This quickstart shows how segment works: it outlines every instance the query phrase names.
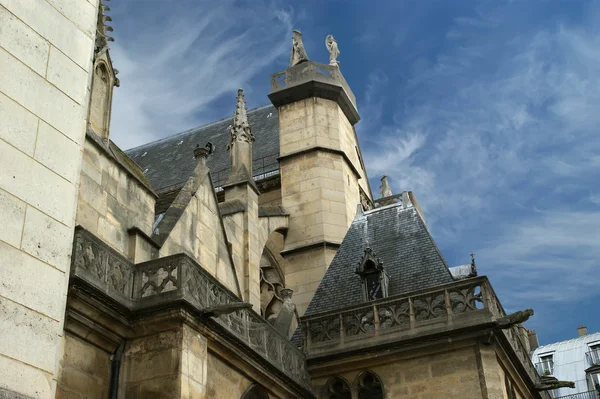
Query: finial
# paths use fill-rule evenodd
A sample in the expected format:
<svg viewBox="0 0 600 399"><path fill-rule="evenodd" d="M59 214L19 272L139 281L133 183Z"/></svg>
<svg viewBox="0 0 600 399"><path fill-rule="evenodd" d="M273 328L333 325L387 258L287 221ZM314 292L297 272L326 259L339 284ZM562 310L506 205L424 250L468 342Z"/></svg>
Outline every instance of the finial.
<svg viewBox="0 0 600 399"><path fill-rule="evenodd" d="M337 42L331 34L326 37L326 41L325 43L328 50L330 54L330 61L329 65L340 68L339 67L340 64L337 58L339 56L340 52L338 48Z"/></svg>
<svg viewBox="0 0 600 399"><path fill-rule="evenodd" d="M293 30L292 45L292 50L290 60L290 68L301 63L309 60L303 45L302 38L302 33L297 30Z"/></svg>
<svg viewBox="0 0 600 399"><path fill-rule="evenodd" d="M384 174L381 179L380 192L380 194L381 198L385 198L393 195L393 194L389 185L386 174L385 176Z"/></svg>
<svg viewBox="0 0 600 399"><path fill-rule="evenodd" d="M475 264L475 253L473 252L470 253L471 259L471 264Z"/></svg>
<svg viewBox="0 0 600 399"><path fill-rule="evenodd" d="M113 27L106 25L106 22L112 22L112 17L105 15L105 11L109 11L111 9L103 2L109 0L100 0L98 8L97 30L96 34L94 54L96 56L102 51L108 48L108 42L115 39L107 35L107 32L113 32Z"/></svg>
<svg viewBox="0 0 600 399"><path fill-rule="evenodd" d="M232 124L230 130L230 140L228 146L228 150L232 148L235 141L252 142L255 140L250 127L247 116L247 112L244 98L243 89L239 88L237 93L236 104L236 108Z"/></svg>

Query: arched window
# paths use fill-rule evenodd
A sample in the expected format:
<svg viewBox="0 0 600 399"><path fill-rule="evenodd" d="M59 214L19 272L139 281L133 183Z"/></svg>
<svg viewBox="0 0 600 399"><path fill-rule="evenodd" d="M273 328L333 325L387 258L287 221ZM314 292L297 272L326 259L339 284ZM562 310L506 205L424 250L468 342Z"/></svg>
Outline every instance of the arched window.
<svg viewBox="0 0 600 399"><path fill-rule="evenodd" d="M378 258L370 247L367 247L364 252L363 258L359 263L356 272L361 278L362 282L364 298L366 301L370 301L383 298L388 296L388 277L383 267L383 262Z"/></svg>
<svg viewBox="0 0 600 399"><path fill-rule="evenodd" d="M327 381L324 397L326 399L351 399L351 392L350 387L347 381L340 377L332 377Z"/></svg>
<svg viewBox="0 0 600 399"><path fill-rule="evenodd" d="M253 383L246 390L243 394L242 393L241 399L269 399L269 396L267 390L259 384Z"/></svg>
<svg viewBox="0 0 600 399"><path fill-rule="evenodd" d="M356 388L358 395L358 399L383 399L383 386L379 377L375 374L369 371L363 371L357 378Z"/></svg>

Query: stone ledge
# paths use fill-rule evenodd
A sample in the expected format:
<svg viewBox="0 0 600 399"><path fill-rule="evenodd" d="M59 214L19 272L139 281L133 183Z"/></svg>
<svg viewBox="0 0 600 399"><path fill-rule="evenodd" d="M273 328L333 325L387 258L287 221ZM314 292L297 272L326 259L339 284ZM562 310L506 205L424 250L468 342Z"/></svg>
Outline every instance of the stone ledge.
<svg viewBox="0 0 600 399"><path fill-rule="evenodd" d="M312 146L307 148L279 156L277 159L280 163L285 160L306 154L313 151L318 151L330 153L342 156L344 160L349 166L358 180L362 178L359 171L352 162L348 156L344 151L337 149L330 148L321 146Z"/></svg>
<svg viewBox="0 0 600 399"><path fill-rule="evenodd" d="M313 61L308 61L271 75L271 92L268 96L273 104L278 107L312 97L317 97L336 101L352 125L356 124L360 119L356 105L356 99L340 71L338 67L317 63Z"/></svg>

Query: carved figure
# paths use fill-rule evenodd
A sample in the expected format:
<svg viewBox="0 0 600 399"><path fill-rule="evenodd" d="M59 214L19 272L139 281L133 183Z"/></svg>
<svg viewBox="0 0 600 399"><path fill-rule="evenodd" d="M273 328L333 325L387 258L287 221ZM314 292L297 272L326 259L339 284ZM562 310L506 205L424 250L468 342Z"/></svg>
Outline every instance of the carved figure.
<svg viewBox="0 0 600 399"><path fill-rule="evenodd" d="M498 328L502 329L506 329L511 327L516 324L522 323L528 320L530 316L534 315L533 309L527 309L525 310L516 312L501 318L497 319L496 323Z"/></svg>
<svg viewBox="0 0 600 399"><path fill-rule="evenodd" d="M540 376L541 383L535 385L536 390L541 391L551 390L559 388L575 388L575 383L571 381L561 381L554 377L548 376Z"/></svg>
<svg viewBox="0 0 600 399"><path fill-rule="evenodd" d="M293 30L292 45L292 49L290 61L290 68L301 63L309 60L303 45L301 32L297 30Z"/></svg>
<svg viewBox="0 0 600 399"><path fill-rule="evenodd" d="M330 54L330 61L329 65L337 67L339 67L339 61L337 61L337 57L339 56L340 52L338 48L337 42L332 35L328 35L326 38L326 42L325 43L328 50Z"/></svg>

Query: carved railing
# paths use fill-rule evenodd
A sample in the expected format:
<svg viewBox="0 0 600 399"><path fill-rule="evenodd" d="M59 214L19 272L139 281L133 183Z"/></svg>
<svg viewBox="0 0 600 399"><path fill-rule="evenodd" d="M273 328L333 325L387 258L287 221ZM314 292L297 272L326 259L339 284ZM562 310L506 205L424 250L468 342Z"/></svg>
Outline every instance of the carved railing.
<svg viewBox="0 0 600 399"><path fill-rule="evenodd" d="M459 281L427 290L382 299L357 306L349 307L341 311L329 312L307 316L301 318L305 352L309 358L316 358L350 350L413 339L423 339L426 335L445 334L451 330L480 328L491 329L497 319L507 315L486 277L477 277ZM539 377L518 334L518 327L513 327L497 333L504 334L532 381L539 382Z"/></svg>
<svg viewBox="0 0 600 399"><path fill-rule="evenodd" d="M577 393L558 397L555 399L600 399L600 392L595 390L594 391L590 391Z"/></svg>
<svg viewBox="0 0 600 399"><path fill-rule="evenodd" d="M454 329L460 321L467 321L465 316L474 316L479 322L491 321L492 313L489 308L496 305L491 294L491 287L484 277L442 286L438 289L415 292L411 295L391 297L344 309L340 312L331 312L303 317L302 321L305 346L308 354L333 351L337 348L345 350L355 345L362 346L365 340L380 341L400 339L414 336L424 329L447 329L451 323Z"/></svg>
<svg viewBox="0 0 600 399"><path fill-rule="evenodd" d="M90 233L78 227L75 234L71 276L84 281L99 290L103 292L131 311L143 310L155 306L164 306L175 301L183 301L200 311L213 306L241 301L234 294L185 254L174 255L134 265L116 251ZM229 314L214 317L213 320L241 343L251 349L253 354L271 364L305 388L310 389L304 354L254 311L246 309L241 309Z"/></svg>
<svg viewBox="0 0 600 399"><path fill-rule="evenodd" d="M319 63L313 61L309 61L297 65L280 72L275 73L271 75L271 93L275 92L310 81L314 81L332 84L342 87L352 104L356 107L356 98L345 80L338 67Z"/></svg>

